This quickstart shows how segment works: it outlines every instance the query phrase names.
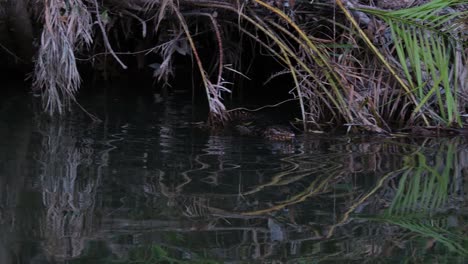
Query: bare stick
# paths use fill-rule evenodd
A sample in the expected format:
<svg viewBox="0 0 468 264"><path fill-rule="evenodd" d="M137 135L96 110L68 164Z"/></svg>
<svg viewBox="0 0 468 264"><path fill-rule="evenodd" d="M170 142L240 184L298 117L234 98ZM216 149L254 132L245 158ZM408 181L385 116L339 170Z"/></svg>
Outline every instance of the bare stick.
<svg viewBox="0 0 468 264"><path fill-rule="evenodd" d="M128 68L118 57L113 50L108 39L105 29L102 23L99 11L97 0L94 0L97 22L102 32L103 38L106 48L117 61L121 66L123 69L127 69Z"/></svg>
<svg viewBox="0 0 468 264"><path fill-rule="evenodd" d="M10 55L15 58L15 60L19 61L23 63L27 63L25 61L18 56L13 52L11 51L6 47L0 43L0 48L1 48Z"/></svg>
<svg viewBox="0 0 468 264"><path fill-rule="evenodd" d="M254 109L250 109L242 107L231 109L226 111L227 113L239 110L243 110L251 112L255 112L266 108L271 108L276 107L282 104L291 101L295 101L299 99L297 98L292 98L280 102L276 104L271 105L267 105Z"/></svg>
<svg viewBox="0 0 468 264"><path fill-rule="evenodd" d="M136 15L128 11L124 10L123 12L128 15L136 19L141 23L142 27L142 37L144 38L146 37L147 29L146 22L142 19Z"/></svg>

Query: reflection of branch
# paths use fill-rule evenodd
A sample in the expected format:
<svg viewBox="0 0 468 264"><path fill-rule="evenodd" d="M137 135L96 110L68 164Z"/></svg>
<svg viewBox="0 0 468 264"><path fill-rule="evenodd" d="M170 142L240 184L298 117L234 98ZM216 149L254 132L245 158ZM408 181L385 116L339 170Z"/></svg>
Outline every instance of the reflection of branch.
<svg viewBox="0 0 468 264"><path fill-rule="evenodd" d="M255 193L260 191L266 187L273 186L278 186L287 185L293 182L299 181L301 179L316 172L327 172L320 169L333 163L332 160L325 164L321 159L314 164L310 161L308 162L314 165L313 169L303 170L296 171L301 168L300 158L304 157L303 153L296 155L287 157L280 160L292 164L292 168L285 171L280 172L274 176L270 182L256 186L255 188L249 191L242 193L242 195L251 195ZM294 173L298 173L298 175L282 180L286 176L294 174ZM335 166L328 169L333 169L338 168L343 166L340 164L336 164ZM328 157L328 155L321 155L321 158ZM331 157L336 157L336 154L332 154Z"/></svg>
<svg viewBox="0 0 468 264"><path fill-rule="evenodd" d="M357 203L353 204L349 209L344 215L340 222L339 222L331 227L328 233L327 238L330 238L333 234L337 226L341 225L346 221L348 220L350 213L351 213L360 205L366 200L373 195L376 191L382 187L384 181L389 178L389 177L398 173L402 171L406 170L406 168L403 168L396 171L393 171L385 175L378 181L376 186L368 193L360 199L359 199Z"/></svg>
<svg viewBox="0 0 468 264"><path fill-rule="evenodd" d="M268 233L269 229L262 227L249 226L243 227L216 227L208 225L203 225L204 221L196 221L190 222L192 225L187 226L186 222L179 222L172 220L130 220L126 218L120 219L112 218L112 223L113 231L118 230L120 234L127 233L134 233L136 229L144 227L146 232L152 231L153 232L158 231L169 232L167 231L186 232L193 232L195 228L199 231L207 230L216 232L217 231L248 231L250 232L255 231L264 233ZM115 232L111 234L115 237Z"/></svg>
<svg viewBox="0 0 468 264"><path fill-rule="evenodd" d="M191 178L188 175L189 172L192 173L196 171L200 171L206 169L210 167L210 165L206 163L201 161L200 158L205 155L209 155L207 154L196 154L194 160L195 162L201 165L201 167L196 169L191 169L181 172L181 174L184 178L185 180L186 181L179 185L176 188L178 192L182 191L182 187L187 184L191 182Z"/></svg>
<svg viewBox="0 0 468 264"><path fill-rule="evenodd" d="M196 154L192 161L202 166L200 168L190 169L182 172L181 175L187 180L191 179L188 174L190 173L194 173L198 171L206 171L207 176L201 179L201 181L211 184L217 184L220 174L225 173L230 170L239 169L241 165L226 161L225 158L227 151L228 147L225 146L224 141L218 140L218 138L212 136L209 140L206 145L207 147L201 150L206 153L200 154ZM202 157L207 157L212 156L217 157L218 163L217 170L213 171L207 170L211 168L214 169L216 164L211 165L208 163L202 161Z"/></svg>
<svg viewBox="0 0 468 264"><path fill-rule="evenodd" d="M281 160L288 163L292 165L292 167L286 171L279 172L276 176L275 175L271 181L265 184L260 185L253 189L247 192L242 193L242 195L250 195L262 190L266 187L275 185L285 176L289 175L294 172L299 168L300 168L299 164L293 161L294 158L298 157L298 155L294 156L293 156L282 159Z"/></svg>
<svg viewBox="0 0 468 264"><path fill-rule="evenodd" d="M300 193L285 201L278 205L265 209L247 212L240 213L243 215L259 215L279 210L287 206L299 203L304 201L308 198L312 196L326 191L326 188L330 182L331 178L336 175L332 174L326 178L322 180L318 186L315 184L321 179L319 178L312 182L307 189Z"/></svg>
<svg viewBox="0 0 468 264"><path fill-rule="evenodd" d="M302 179L307 176L311 175L311 173L320 172L323 174L330 172L336 169L342 168L343 166L339 164L337 164L333 167L329 168L325 170L321 170L319 169L328 165L324 163L322 163L313 169L309 170L307 170L303 173L298 175L281 181L276 184L276 186L279 186L288 185L292 183L296 182ZM331 160L330 163L332 163Z"/></svg>
<svg viewBox="0 0 468 264"><path fill-rule="evenodd" d="M45 241L44 246L49 255L56 257L74 257L81 254L84 248L84 237L92 231L96 192L99 183L100 173L95 178L93 173L84 179L79 178L82 167L92 167L93 154L92 147L88 146L78 147L77 135L70 131L70 122L57 122L47 123L39 121L39 126L45 125L45 129L39 128L43 135L42 140L42 151L38 159L41 165L40 181L42 193L42 203L46 211L43 227Z"/></svg>

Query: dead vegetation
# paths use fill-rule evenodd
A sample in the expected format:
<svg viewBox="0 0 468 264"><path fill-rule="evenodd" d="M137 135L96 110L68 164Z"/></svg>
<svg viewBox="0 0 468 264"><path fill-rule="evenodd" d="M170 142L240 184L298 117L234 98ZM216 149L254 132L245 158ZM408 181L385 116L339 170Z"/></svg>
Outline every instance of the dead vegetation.
<svg viewBox="0 0 468 264"><path fill-rule="evenodd" d="M324 130L328 126L346 126L348 130L384 133L390 132L392 128L414 126L463 127L468 101L466 97L468 69L466 23L466 0L409 1L401 10L385 10L386 6L375 7L372 1L337 0L333 1L270 1L254 0L246 1L230 0L220 1L198 0L136 0L126 1L104 0L46 0L37 6L43 26L35 64L34 85L41 90L45 109L51 114L63 112L71 103L80 86L80 76L77 68L76 53L85 54L92 63L107 55L113 58L122 69L128 68L120 56L131 54L139 59L138 66L154 68L154 78L167 85L173 72L175 54L190 56L201 78L209 106L211 123L223 123L227 118L225 100L236 84L232 82L232 74L242 74L239 50L227 47L239 46L249 41L258 45L285 68L282 72L271 72L272 78L286 73L291 76L291 95L297 99L301 115L300 121L304 130ZM124 35L119 38L136 38L150 47L130 53L117 50L114 36L118 28ZM205 58L200 51L200 45L208 35L211 39L212 58ZM156 63L145 62L144 57L151 53L159 54L162 60ZM130 25L138 25L142 32L129 31Z"/></svg>

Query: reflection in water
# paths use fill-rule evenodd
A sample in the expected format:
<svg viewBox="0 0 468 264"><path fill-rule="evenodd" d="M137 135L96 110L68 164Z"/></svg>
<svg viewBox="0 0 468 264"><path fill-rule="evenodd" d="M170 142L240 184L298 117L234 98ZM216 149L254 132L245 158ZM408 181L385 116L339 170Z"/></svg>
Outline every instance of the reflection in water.
<svg viewBox="0 0 468 264"><path fill-rule="evenodd" d="M393 260L413 262L442 261L449 263L464 263L468 254L467 225L467 206L468 150L466 138L395 138L338 136L334 137L300 136L293 142L267 142L260 139L211 134L191 126L191 108L168 102L157 106L136 105L131 116L110 112L106 121L101 124L90 124L83 118L52 120L41 118L19 118L13 123L5 113L0 113L0 229L0 263L165 263L221 263L225 262L292 263Z"/></svg>
<svg viewBox="0 0 468 264"><path fill-rule="evenodd" d="M93 139L84 138L82 132L77 132L74 122L63 120L55 120L47 123L38 122L37 132L41 135L42 143L37 158L39 184L38 189L41 193L45 216L41 220L41 233L43 237L41 245L48 259L64 259L77 257L82 253L85 246L85 240L89 238L93 231L96 192L99 185L103 167L107 166L109 150L98 151L93 148Z"/></svg>

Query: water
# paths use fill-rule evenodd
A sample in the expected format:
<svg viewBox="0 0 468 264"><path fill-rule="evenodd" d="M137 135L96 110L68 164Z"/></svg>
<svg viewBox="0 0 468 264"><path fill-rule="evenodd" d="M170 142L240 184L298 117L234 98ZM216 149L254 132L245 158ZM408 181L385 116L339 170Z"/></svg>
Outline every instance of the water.
<svg viewBox="0 0 468 264"><path fill-rule="evenodd" d="M466 138L363 137L340 135L300 135L293 142L274 142L205 131L192 122L203 120L198 110L188 102L169 101L154 105L140 98L107 100L97 97L84 105L103 119L103 123L93 123L81 114L59 120L40 117L25 99L4 101L0 108L0 263L336 263L466 263L468 255L467 225L468 147Z"/></svg>

